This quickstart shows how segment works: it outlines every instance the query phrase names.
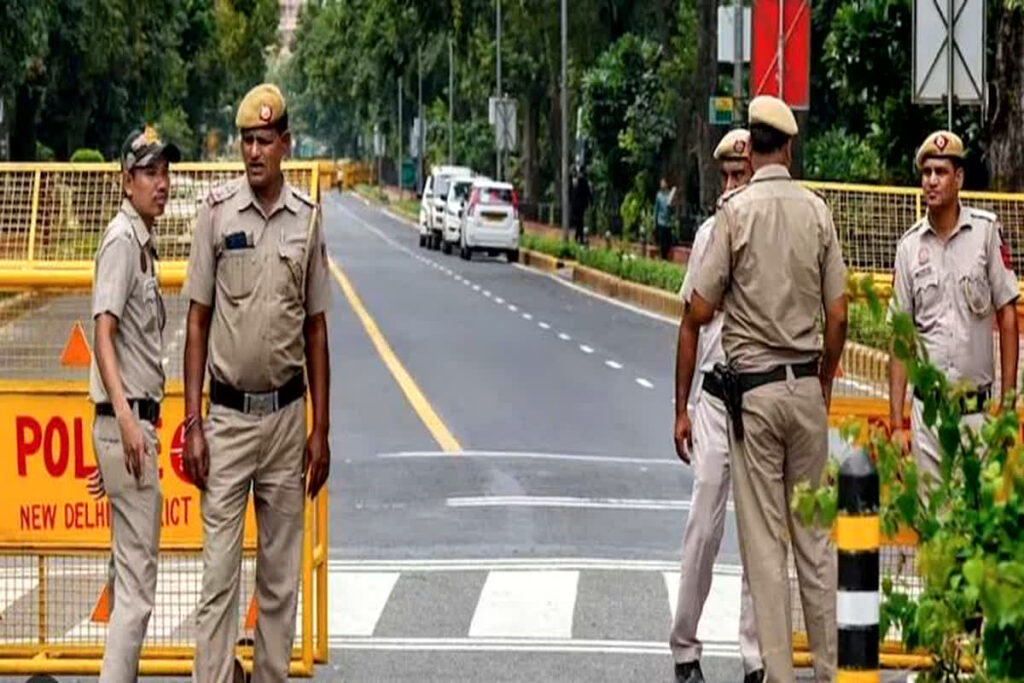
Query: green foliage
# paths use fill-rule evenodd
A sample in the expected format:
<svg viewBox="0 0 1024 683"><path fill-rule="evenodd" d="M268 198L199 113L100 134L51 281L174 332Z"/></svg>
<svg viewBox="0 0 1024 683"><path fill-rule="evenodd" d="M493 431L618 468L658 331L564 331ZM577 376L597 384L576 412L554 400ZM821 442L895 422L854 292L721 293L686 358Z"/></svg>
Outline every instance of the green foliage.
<svg viewBox="0 0 1024 683"><path fill-rule="evenodd" d="M52 161L56 158L53 149L38 141L36 143L35 159L42 161Z"/></svg>
<svg viewBox="0 0 1024 683"><path fill-rule="evenodd" d="M522 248L536 251L565 260L573 260L581 265L601 271L625 280L657 288L674 293L679 291L685 273L685 269L673 263L639 257L634 254L603 248L592 248L580 247L574 243L523 233L520 242Z"/></svg>
<svg viewBox="0 0 1024 683"><path fill-rule="evenodd" d="M881 635L897 626L907 649L923 648L933 654L933 668L925 675L925 681L956 680L965 661L974 661L976 671L971 681L1018 681L1024 673L1024 545L1019 534L1024 522L1024 447L1019 439L1020 427L1012 396L991 408L981 429L975 432L962 424L963 387L953 384L929 361L908 315L893 315L891 339L895 355L906 366L909 380L923 397L924 422L937 431L942 450L939 479L920 477L914 458L879 429L873 429L867 441L869 453L875 458L881 484L881 531L890 535L902 526L915 530L919 538L916 566L904 565L882 582ZM822 502L807 486L794 491L793 506L804 523L827 523L826 514L814 519L815 506ZM868 294L867 309L880 326L884 308L865 277L861 290ZM919 576L924 585L919 595L911 595L907 588L912 574Z"/></svg>
<svg viewBox="0 0 1024 683"><path fill-rule="evenodd" d="M77 163L95 163L104 161L104 157L98 150L85 148L81 148L76 150L71 156L70 161Z"/></svg>
<svg viewBox="0 0 1024 683"><path fill-rule="evenodd" d="M859 343L881 350L888 351L892 330L891 324L882 316L874 315L867 304L860 302L851 302L848 307L848 341Z"/></svg>
<svg viewBox="0 0 1024 683"><path fill-rule="evenodd" d="M841 179L851 182L878 183L883 177L882 163L877 151L865 140L842 129L834 128L809 140L806 148L805 171L808 179L831 180Z"/></svg>
<svg viewBox="0 0 1024 683"><path fill-rule="evenodd" d="M266 70L266 55L276 43L279 6L276 0L113 0L36 1L14 0L0 8L0 64L6 73L0 96L14 93L12 151L16 156L31 157L36 138L54 150L57 158L67 159L73 150L83 147L95 148L108 157L115 157L127 131L147 123L156 124L190 156L198 155L209 132L224 141L233 130L233 111L243 92L262 80ZM5 31L15 26L19 37L9 42Z"/></svg>

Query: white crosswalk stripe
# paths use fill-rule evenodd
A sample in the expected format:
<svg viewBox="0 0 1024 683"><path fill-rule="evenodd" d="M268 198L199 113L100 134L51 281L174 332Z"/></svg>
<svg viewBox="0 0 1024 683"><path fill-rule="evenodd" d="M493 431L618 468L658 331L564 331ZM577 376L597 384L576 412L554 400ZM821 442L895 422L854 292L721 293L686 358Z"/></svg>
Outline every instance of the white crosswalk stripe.
<svg viewBox="0 0 1024 683"><path fill-rule="evenodd" d="M578 571L492 571L487 577L469 629L470 637L536 637L571 638L575 598L579 575Z"/></svg>
<svg viewBox="0 0 1024 683"><path fill-rule="evenodd" d="M399 577L399 572L341 572L335 573L329 574L328 594L330 602L329 606L328 633L334 635L365 636L372 635L381 614Z"/></svg>

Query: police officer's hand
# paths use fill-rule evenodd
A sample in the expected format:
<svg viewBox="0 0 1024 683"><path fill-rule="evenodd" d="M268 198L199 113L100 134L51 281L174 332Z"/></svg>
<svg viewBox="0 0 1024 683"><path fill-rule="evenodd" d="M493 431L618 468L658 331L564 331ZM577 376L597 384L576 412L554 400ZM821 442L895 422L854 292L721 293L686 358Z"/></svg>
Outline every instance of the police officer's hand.
<svg viewBox="0 0 1024 683"><path fill-rule="evenodd" d="M833 386L833 378L823 378L819 377L822 392L825 405L827 411L830 409Z"/></svg>
<svg viewBox="0 0 1024 683"><path fill-rule="evenodd" d="M891 443L898 446L904 453L909 453L911 449L909 435L907 431L901 427L892 430L891 437Z"/></svg>
<svg viewBox="0 0 1024 683"><path fill-rule="evenodd" d="M315 429L308 436L305 453L305 467L307 482L307 493L311 498L315 497L328 478L330 466L330 450L326 431Z"/></svg>
<svg viewBox="0 0 1024 683"><path fill-rule="evenodd" d="M95 500L100 500L106 495L104 481L103 483L102 474L98 467L87 477L87 490L90 496Z"/></svg>
<svg viewBox="0 0 1024 683"><path fill-rule="evenodd" d="M686 464L691 464L691 459L690 454L692 447L692 428L688 414L685 410L677 413L674 433L674 437L677 456Z"/></svg>
<svg viewBox="0 0 1024 683"><path fill-rule="evenodd" d="M204 491L209 471L209 456L207 443L201 421L196 421L188 430L186 434L184 454L183 458L185 472L199 490Z"/></svg>
<svg viewBox="0 0 1024 683"><path fill-rule="evenodd" d="M135 478L137 482L141 479L143 467L143 460L147 449L145 437L134 413L126 412L118 416L117 420L120 430L125 459L126 470Z"/></svg>

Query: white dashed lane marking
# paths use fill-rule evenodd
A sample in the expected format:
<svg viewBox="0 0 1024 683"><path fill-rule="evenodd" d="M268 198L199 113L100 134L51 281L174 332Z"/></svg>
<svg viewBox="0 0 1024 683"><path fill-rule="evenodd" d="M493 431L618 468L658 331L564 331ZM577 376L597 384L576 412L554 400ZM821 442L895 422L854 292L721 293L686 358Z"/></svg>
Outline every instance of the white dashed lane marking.
<svg viewBox="0 0 1024 683"><path fill-rule="evenodd" d="M623 368L622 364L612 360L605 360L605 365L612 369L619 370Z"/></svg>
<svg viewBox="0 0 1024 683"><path fill-rule="evenodd" d="M593 348L586 345L580 345L579 348L583 353L587 354L591 354L595 351L594 350Z"/></svg>
<svg viewBox="0 0 1024 683"><path fill-rule="evenodd" d="M636 378L636 383L645 388L649 389L653 389L653 384L648 380L644 378Z"/></svg>
<svg viewBox="0 0 1024 683"><path fill-rule="evenodd" d="M550 329L550 325L548 323L544 322L538 322L538 327L545 330L549 330Z"/></svg>
<svg viewBox="0 0 1024 683"><path fill-rule="evenodd" d="M568 341L572 339L571 338L568 334L564 333L559 333L559 338L564 341Z"/></svg>

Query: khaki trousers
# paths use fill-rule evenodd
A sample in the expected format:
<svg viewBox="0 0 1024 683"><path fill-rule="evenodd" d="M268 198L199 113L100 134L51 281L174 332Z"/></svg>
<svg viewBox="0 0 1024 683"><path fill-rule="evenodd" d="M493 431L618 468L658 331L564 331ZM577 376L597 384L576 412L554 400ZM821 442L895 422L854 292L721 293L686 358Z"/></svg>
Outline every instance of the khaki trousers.
<svg viewBox="0 0 1024 683"><path fill-rule="evenodd" d="M942 451L936 430L925 426L923 415L923 402L914 397L912 402L911 417L911 449L917 465L920 477L919 493L924 501L927 490L935 486L941 479L941 469ZM985 412L980 412L962 416L962 424L977 432L985 422ZM926 482L925 477L930 477L932 481Z"/></svg>
<svg viewBox="0 0 1024 683"><path fill-rule="evenodd" d="M153 424L139 420L148 450L143 462L143 477L138 481L127 471L119 427L114 417L96 416L92 432L94 449L111 509L111 548L109 590L111 608L106 641L99 680L103 683L133 682L137 680L140 653L154 605L157 579L157 560L160 536L162 499L157 468L157 438Z"/></svg>
<svg viewBox="0 0 1024 683"><path fill-rule="evenodd" d="M691 454L694 479L690 510L685 528L679 590L674 622L670 638L670 646L676 663L699 661L703 646L697 637L698 624L711 586L714 562L720 547L725 525L726 507L730 486L729 419L723 401L701 390L698 395L693 412L693 449ZM745 674L762 668L758 646L752 601L745 571L743 575L740 607L739 646Z"/></svg>
<svg viewBox="0 0 1024 683"><path fill-rule="evenodd" d="M254 497L258 535L256 590L258 613L255 637L253 681L287 681L294 636L301 554L304 489L303 464L306 434L304 401L298 400L267 416L249 415L212 403L204 427L210 454L210 467L206 490L201 497L204 538L203 549L204 572L201 597L197 615L197 639L192 680L202 683L225 683L232 680L239 615L239 582L245 509L251 487Z"/></svg>
<svg viewBox="0 0 1024 683"><path fill-rule="evenodd" d="M759 644L769 683L791 683L794 679L792 660L792 623L787 548L792 543L805 622L813 656L816 681L833 681L836 664L836 557L826 529L804 528L790 511L790 497L794 486L801 481L820 482L828 454L827 413L817 378L794 379L790 371L788 380L764 385L746 393L743 398L744 441L732 445L734 495L742 557L751 587Z"/></svg>

